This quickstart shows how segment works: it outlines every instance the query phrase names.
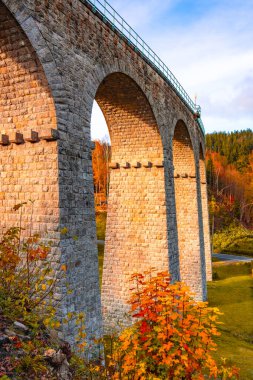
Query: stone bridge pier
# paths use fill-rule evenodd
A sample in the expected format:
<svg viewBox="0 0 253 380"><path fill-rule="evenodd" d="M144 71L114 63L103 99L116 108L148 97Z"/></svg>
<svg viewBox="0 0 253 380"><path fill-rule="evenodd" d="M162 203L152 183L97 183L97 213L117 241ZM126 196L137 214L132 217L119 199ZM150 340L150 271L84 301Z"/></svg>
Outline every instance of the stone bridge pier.
<svg viewBox="0 0 253 380"><path fill-rule="evenodd" d="M30 226L31 204L34 200L32 229L53 242L52 259L55 270L60 272L61 264L67 265L67 279L59 281L55 296L65 295L59 308L60 317L70 311L85 312L88 338L102 333L102 309L105 328L109 320L115 323L128 310L129 278L134 271L143 272L151 267L170 271L173 279L186 281L198 300L206 299L206 280L211 280L211 259L204 154L205 144L203 132L197 121L197 117L163 76L135 49L83 0L0 0L0 193L1 231L18 224L19 216L13 209L15 204L25 202L23 210L23 227ZM102 292L99 286L91 151L90 124L93 101L98 102L106 119L112 142L112 155ZM65 335L70 341L74 339L75 327L71 325ZM66 281L73 292L67 296ZM61 228L67 228L67 234L61 234Z"/></svg>

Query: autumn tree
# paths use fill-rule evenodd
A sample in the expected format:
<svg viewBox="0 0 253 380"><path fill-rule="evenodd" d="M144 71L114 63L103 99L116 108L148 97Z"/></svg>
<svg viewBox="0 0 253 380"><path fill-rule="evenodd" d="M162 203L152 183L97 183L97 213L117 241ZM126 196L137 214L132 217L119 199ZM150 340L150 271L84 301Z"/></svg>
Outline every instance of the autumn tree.
<svg viewBox="0 0 253 380"><path fill-rule="evenodd" d="M120 369L114 373L113 379L154 380L163 380L167 379L182 380L221 379L238 378L238 368L229 368L225 366L219 366L211 354L217 349L213 338L220 334L217 329L219 312L218 308L211 308L204 302L196 302L192 297L187 286L182 283L171 283L170 275L166 272L154 274L152 270L144 274L137 273L132 276L134 283L133 291L130 301L132 313L135 323L130 327L123 331L116 343L115 351L111 357L111 365Z"/></svg>
<svg viewBox="0 0 253 380"><path fill-rule="evenodd" d="M252 152L253 146L253 132L249 130L245 131L228 133L215 133L207 135L206 140L207 152L206 156L208 189L210 202L213 202L214 197L217 206L215 216L213 213L215 229L216 231L232 223L237 222L249 228L253 226L253 156Z"/></svg>
<svg viewBox="0 0 253 380"><path fill-rule="evenodd" d="M92 157L93 176L94 180L94 187L96 206L101 206L101 204L105 202L108 196L109 190L109 164L111 156L111 148L109 144L105 142L97 141L95 143L95 149L93 150Z"/></svg>

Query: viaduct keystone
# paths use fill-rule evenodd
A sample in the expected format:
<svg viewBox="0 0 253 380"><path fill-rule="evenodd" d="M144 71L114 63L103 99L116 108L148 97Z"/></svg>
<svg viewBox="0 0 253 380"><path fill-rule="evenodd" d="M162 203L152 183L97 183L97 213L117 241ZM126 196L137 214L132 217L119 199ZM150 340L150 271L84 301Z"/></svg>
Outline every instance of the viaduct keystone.
<svg viewBox="0 0 253 380"><path fill-rule="evenodd" d="M59 312L61 316L71 311L85 311L88 337L102 332L102 313L105 327L109 322L121 319L127 308L130 275L134 272L143 272L153 267L160 271L169 270L173 279L185 281L199 300L206 299L206 281L211 279L211 260L205 167L205 139L199 111L170 71L106 2L79 0L0 0L0 219L1 231L18 224L19 214L12 208L18 203L27 202L23 210L23 227L30 224L31 206L29 200L33 200L33 230L53 242L52 254L53 264L60 278L60 265L67 264L67 281L74 293L66 295L66 280L60 280L54 295L62 300ZM106 119L112 143L112 159L102 287L100 292L96 236L90 122L94 99L98 103ZM70 340L74 333L74 325L64 334ZM67 235L60 232L65 226L68 230Z"/></svg>

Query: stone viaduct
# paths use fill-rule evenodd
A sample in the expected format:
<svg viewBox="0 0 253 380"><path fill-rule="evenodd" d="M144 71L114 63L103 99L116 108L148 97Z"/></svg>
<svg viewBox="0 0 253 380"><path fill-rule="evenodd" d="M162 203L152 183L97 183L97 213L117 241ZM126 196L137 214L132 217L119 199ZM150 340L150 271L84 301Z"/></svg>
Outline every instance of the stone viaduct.
<svg viewBox="0 0 253 380"><path fill-rule="evenodd" d="M53 241L52 258L57 271L64 262L67 266L67 280L74 292L63 299L59 312L63 315L70 311L85 311L88 337L101 332L101 310L103 310L105 321L120 318L125 310L129 291L129 277L134 271L142 272L151 267L170 271L174 280L184 280L200 300L206 298L206 280L211 278L211 260L204 157L205 143L198 117L161 73L85 0L0 0L0 184L1 230L18 224L19 214L12 209L16 203L27 202L23 211L23 225L28 226L30 222L31 206L29 199L33 201L33 230ZM112 155L109 202L102 289L102 309L99 285L91 153L90 122L94 99L98 102L106 119L112 142ZM59 297L67 292L64 281L59 281L55 296ZM70 340L73 330L71 325L67 334ZM69 230L67 234L60 233L63 226Z"/></svg>

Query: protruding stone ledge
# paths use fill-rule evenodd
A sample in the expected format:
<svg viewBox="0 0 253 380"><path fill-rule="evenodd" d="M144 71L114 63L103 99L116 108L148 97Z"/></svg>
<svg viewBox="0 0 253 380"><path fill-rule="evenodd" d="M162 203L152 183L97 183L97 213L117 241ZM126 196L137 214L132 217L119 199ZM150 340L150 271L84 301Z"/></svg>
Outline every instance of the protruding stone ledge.
<svg viewBox="0 0 253 380"><path fill-rule="evenodd" d="M135 162L131 163L131 166L134 168L140 168L141 167L141 163L139 162Z"/></svg>
<svg viewBox="0 0 253 380"><path fill-rule="evenodd" d="M129 169L131 166L129 162L124 163L122 166L124 169Z"/></svg>
<svg viewBox="0 0 253 380"><path fill-rule="evenodd" d="M11 133L9 138L10 143L13 143L17 145L24 144L25 140L24 142L24 137L22 133L18 132L13 132L15 133Z"/></svg>
<svg viewBox="0 0 253 380"><path fill-rule="evenodd" d="M59 139L59 134L58 130L54 129L49 129L42 132L40 136L38 132L32 130L28 131L25 131L24 134L20 132L15 131L15 132L10 133L10 135L4 134L0 134L0 145L5 146L7 146L11 144L15 144L18 145L26 143L24 142L36 143L42 140L50 141L54 141Z"/></svg>
<svg viewBox="0 0 253 380"><path fill-rule="evenodd" d="M162 161L155 161L153 165L158 168L163 168L164 166L164 162Z"/></svg>
<svg viewBox="0 0 253 380"><path fill-rule="evenodd" d="M5 134L1 134L0 141L0 145L6 146L10 144L9 137L9 136Z"/></svg>
<svg viewBox="0 0 253 380"><path fill-rule="evenodd" d="M142 163L143 167L147 168L151 168L152 167L152 163L149 161L145 161Z"/></svg>
<svg viewBox="0 0 253 380"><path fill-rule="evenodd" d="M47 130L40 135L40 139L43 140L50 141L54 141L59 139L59 134L58 130L54 129L50 129L48 130Z"/></svg>
<svg viewBox="0 0 253 380"><path fill-rule="evenodd" d="M119 167L119 163L112 162L109 164L109 168L112 169L118 169Z"/></svg>
<svg viewBox="0 0 253 380"><path fill-rule="evenodd" d="M112 162L109 164L109 168L112 169L117 169L122 168L124 169L135 168L137 169L142 167L147 168L153 168L151 167L158 168L163 168L164 166L164 162L162 161L157 161L153 163L149 161L144 161L142 162L136 161L131 163L129 162L120 163L116 162Z"/></svg>
<svg viewBox="0 0 253 380"><path fill-rule="evenodd" d="M39 137L38 132L32 130L28 132L27 131L24 135L25 137L25 141L33 143L39 142Z"/></svg>
<svg viewBox="0 0 253 380"><path fill-rule="evenodd" d="M172 176L177 179L179 178L186 179L184 178L189 178L193 179L196 178L196 175L192 174L185 173L181 174L177 173Z"/></svg>

